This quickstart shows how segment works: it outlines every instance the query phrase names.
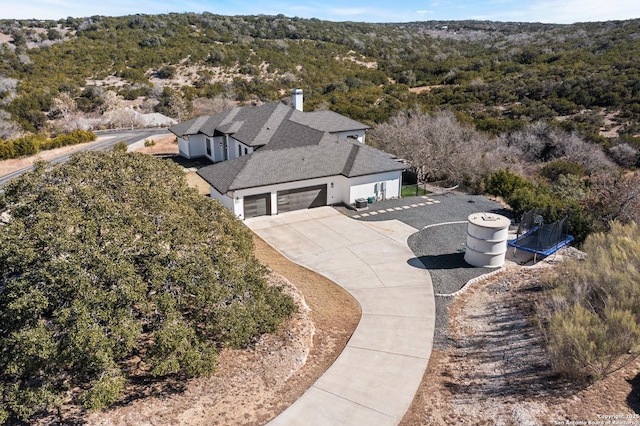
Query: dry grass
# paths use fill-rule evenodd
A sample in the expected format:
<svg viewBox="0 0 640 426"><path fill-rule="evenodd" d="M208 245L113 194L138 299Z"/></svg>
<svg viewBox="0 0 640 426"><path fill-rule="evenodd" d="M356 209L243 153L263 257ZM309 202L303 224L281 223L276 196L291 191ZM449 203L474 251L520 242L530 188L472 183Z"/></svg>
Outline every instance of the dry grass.
<svg viewBox="0 0 640 426"><path fill-rule="evenodd" d="M189 186L197 189L199 194L204 195L210 195L210 185L202 178L195 172L188 172L186 175L187 182Z"/></svg>
<svg viewBox="0 0 640 426"><path fill-rule="evenodd" d="M152 155L165 154L178 154L179 152L178 145L176 141L176 137L173 135L167 135L163 135L153 136L147 139L155 141L155 145L151 146L143 146L135 151L138 152Z"/></svg>

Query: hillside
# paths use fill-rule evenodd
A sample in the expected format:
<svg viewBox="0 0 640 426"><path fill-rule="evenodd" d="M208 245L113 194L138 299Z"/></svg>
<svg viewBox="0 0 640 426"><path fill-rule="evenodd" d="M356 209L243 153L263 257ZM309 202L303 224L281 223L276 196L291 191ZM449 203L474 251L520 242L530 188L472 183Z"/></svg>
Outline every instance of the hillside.
<svg viewBox="0 0 640 426"><path fill-rule="evenodd" d="M306 109L328 108L373 125L387 120L400 110L419 105L423 110L454 109L460 120L473 123L480 130L495 134L517 130L536 120L549 120L569 131L578 130L586 139L607 145L625 142L638 147L640 116L640 64L634 60L640 52L640 20L562 25L506 23L471 21L449 22L416 22L401 24L340 23L275 16L225 16L189 13L180 14L77 18L55 21L0 21L0 138L8 138L22 131L58 131L79 127L117 126L127 108L144 112L159 111L180 120L190 116L214 112L235 103L262 102L288 97L288 90L296 86L305 90Z"/></svg>

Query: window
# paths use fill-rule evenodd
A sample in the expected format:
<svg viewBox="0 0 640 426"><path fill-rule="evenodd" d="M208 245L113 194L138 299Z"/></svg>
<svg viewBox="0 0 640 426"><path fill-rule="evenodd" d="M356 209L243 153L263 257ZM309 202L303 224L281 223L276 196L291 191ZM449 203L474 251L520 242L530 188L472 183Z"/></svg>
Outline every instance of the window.
<svg viewBox="0 0 640 426"><path fill-rule="evenodd" d="M241 145L238 145L238 155L239 157L242 156L242 149Z"/></svg>
<svg viewBox="0 0 640 426"><path fill-rule="evenodd" d="M207 155L210 156L211 156L212 152L211 143L211 139L207 138L206 139L206 147Z"/></svg>
<svg viewBox="0 0 640 426"><path fill-rule="evenodd" d="M244 154L247 155L248 153L248 148L245 147L244 150Z"/></svg>

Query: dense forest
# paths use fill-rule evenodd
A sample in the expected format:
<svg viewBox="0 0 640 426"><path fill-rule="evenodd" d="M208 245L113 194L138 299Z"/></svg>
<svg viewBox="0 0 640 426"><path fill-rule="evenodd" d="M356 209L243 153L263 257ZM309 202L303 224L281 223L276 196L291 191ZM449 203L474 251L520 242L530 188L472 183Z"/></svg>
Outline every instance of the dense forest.
<svg viewBox="0 0 640 426"><path fill-rule="evenodd" d="M76 18L57 21L0 20L0 33L4 35L0 47L0 138L13 137L22 131L39 132L78 126L78 113L83 113L85 127L99 126L88 118L103 115L128 102L142 112L158 111L179 119L208 112L223 102L264 102L283 98L291 87L304 88L308 109L328 108L373 125L385 121L399 111L417 106L430 113L445 107L456 112L459 119L493 135L519 130L537 120L551 121L567 131L577 131L590 141L609 146L624 143L638 149L640 128L640 65L635 59L640 53L640 20L562 25L466 21L393 24L341 23L274 16L228 16L188 13L180 14Z"/></svg>

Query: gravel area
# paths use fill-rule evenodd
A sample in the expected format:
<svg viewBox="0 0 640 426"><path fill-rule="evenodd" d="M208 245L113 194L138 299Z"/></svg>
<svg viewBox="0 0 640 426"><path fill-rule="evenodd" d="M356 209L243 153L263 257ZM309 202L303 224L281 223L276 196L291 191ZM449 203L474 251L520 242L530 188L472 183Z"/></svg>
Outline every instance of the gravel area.
<svg viewBox="0 0 640 426"><path fill-rule="evenodd" d="M492 212L512 218L511 213L503 208L500 204L483 196L453 192L445 194L434 194L375 202L369 205L367 209L354 210L343 207L337 207L341 212L358 220L370 221L399 220L419 230L408 239L408 245L415 255L430 273L435 294L450 294L462 288L469 280L493 271L495 269L471 267L464 260L464 248L466 239L467 219L470 214L480 212ZM444 349L448 347L449 338L447 334L448 322L448 306L454 298L445 296L436 296L436 327L434 339L434 349Z"/></svg>
<svg viewBox="0 0 640 426"><path fill-rule="evenodd" d="M466 239L466 222L457 224L446 224L433 226L422 230L409 237L408 244L413 252L429 271L434 288L436 309L436 319L434 341L434 347L441 350L448 348L450 340L448 334L448 308L454 297L439 296L439 294L450 294L456 292L470 280L495 270L491 268L482 268L472 267L464 261L464 246Z"/></svg>

